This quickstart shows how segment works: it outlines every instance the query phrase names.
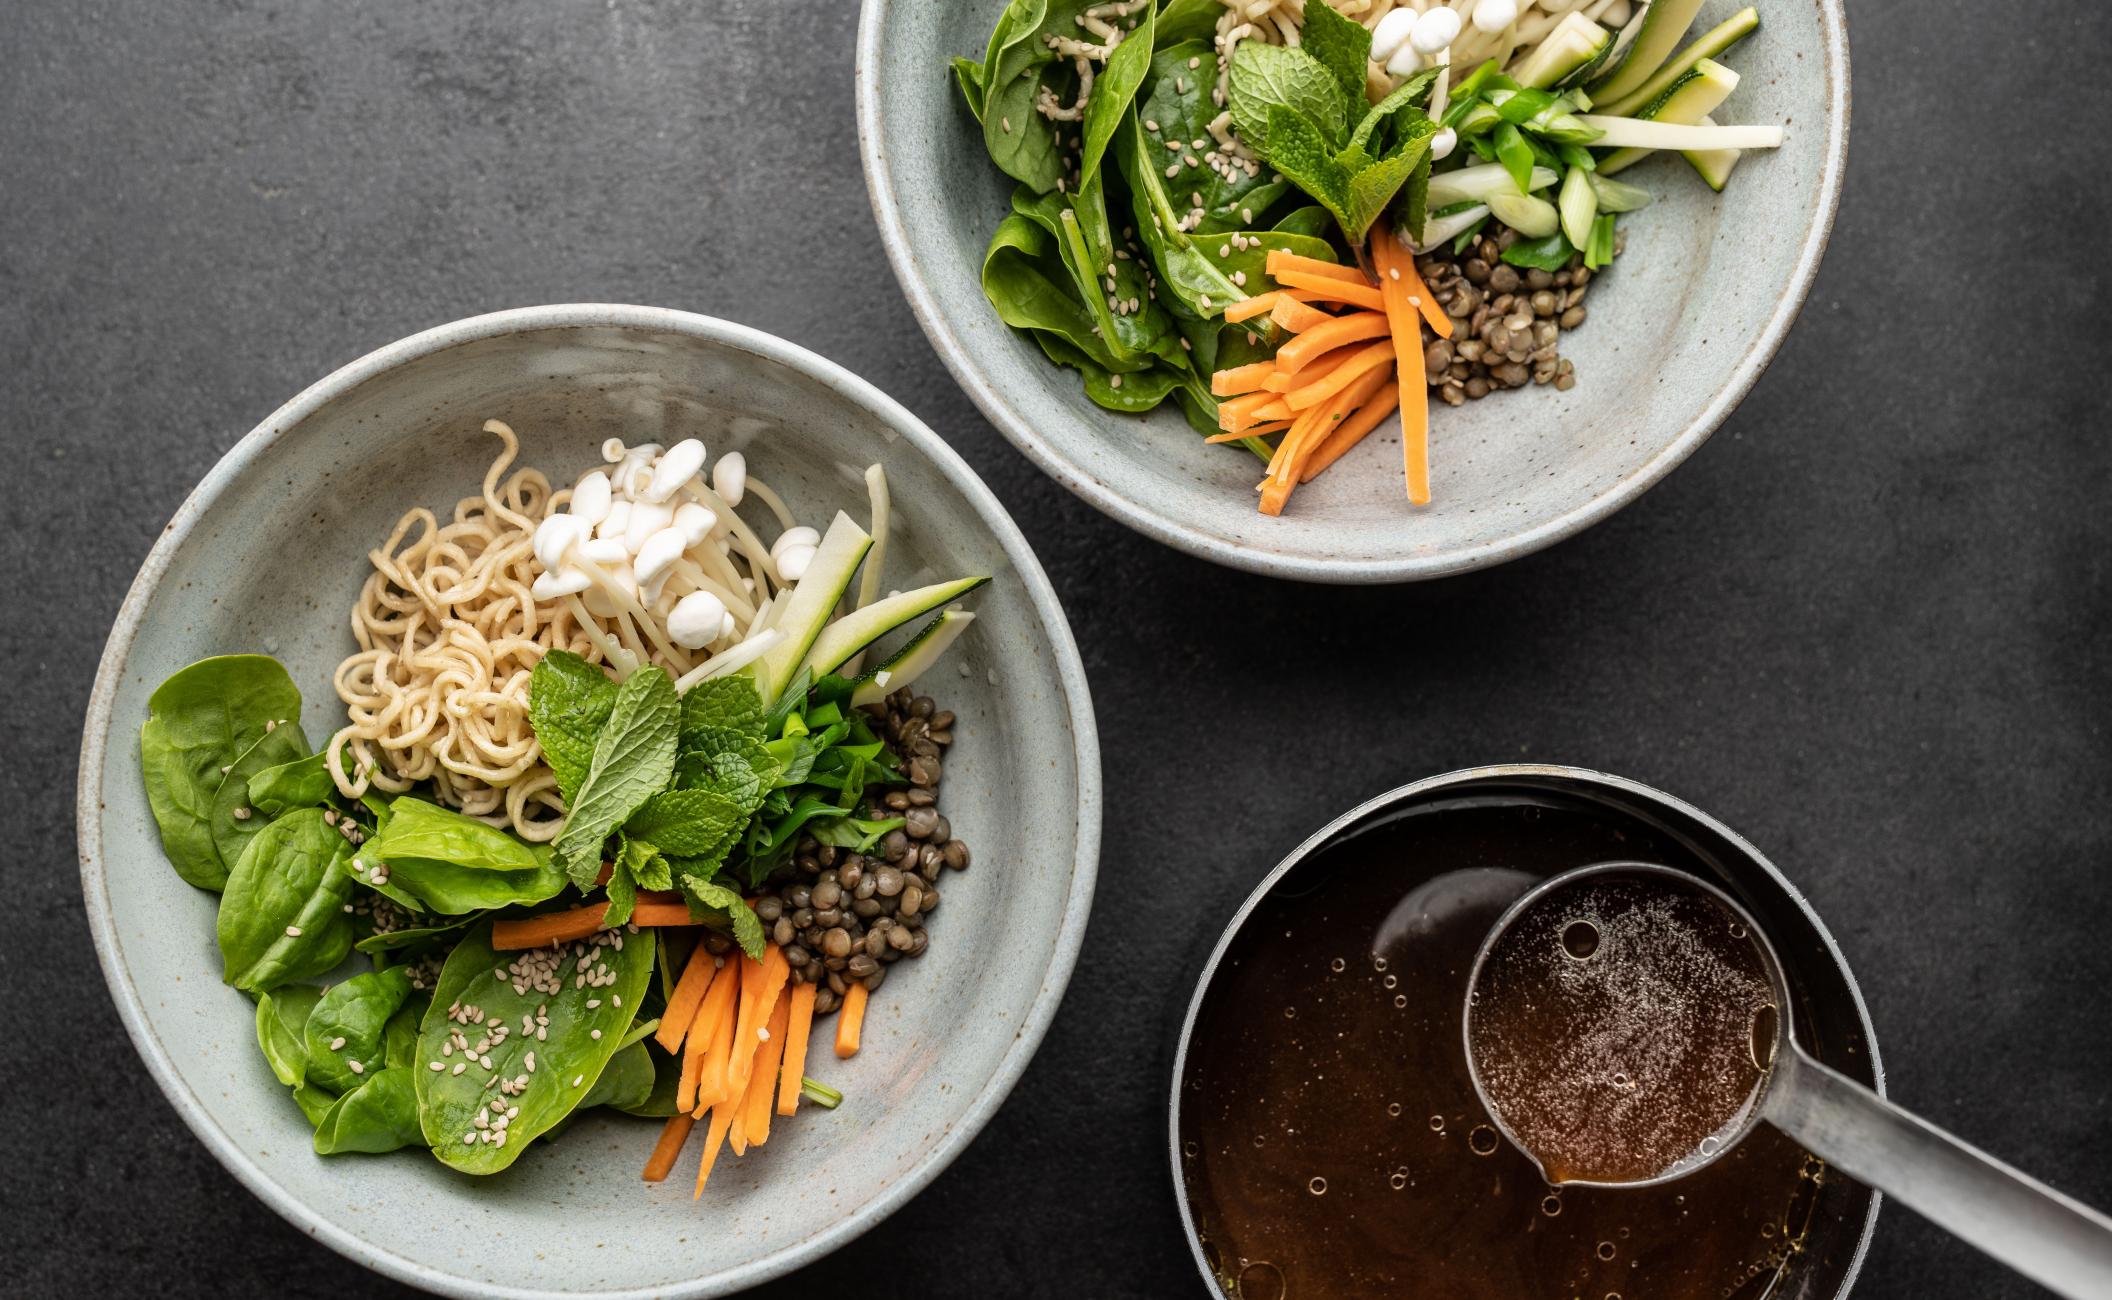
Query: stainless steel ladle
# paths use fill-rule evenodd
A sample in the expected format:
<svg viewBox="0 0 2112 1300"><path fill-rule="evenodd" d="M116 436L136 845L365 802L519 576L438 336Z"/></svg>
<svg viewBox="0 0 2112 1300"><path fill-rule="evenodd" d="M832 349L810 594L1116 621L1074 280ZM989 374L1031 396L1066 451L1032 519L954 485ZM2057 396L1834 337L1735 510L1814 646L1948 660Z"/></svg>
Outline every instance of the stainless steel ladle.
<svg viewBox="0 0 2112 1300"><path fill-rule="evenodd" d="M1713 897L1747 931L1765 966L1776 999L1772 1051L1757 1096L1727 1128L1669 1169L1647 1180L1583 1185L1625 1187L1653 1185L1688 1175L1720 1159L1764 1119L1832 1166L1893 1197L1966 1243L2071 1300L2112 1300L2112 1219L2023 1174L1899 1107L1813 1058L1795 1040L1789 991L1775 948L1757 923L1721 889L1689 873L1645 862L1595 864L1553 876L1522 896L1499 918L1477 953L1462 1021L1476 1094L1501 1132L1537 1164L1540 1157L1515 1135L1490 1098L1473 1045L1472 1020L1491 1006L1483 991L1484 964L1500 938L1523 917L1582 887L1611 878L1647 879L1658 875ZM1550 1073L1562 1044L1544 1044Z"/></svg>

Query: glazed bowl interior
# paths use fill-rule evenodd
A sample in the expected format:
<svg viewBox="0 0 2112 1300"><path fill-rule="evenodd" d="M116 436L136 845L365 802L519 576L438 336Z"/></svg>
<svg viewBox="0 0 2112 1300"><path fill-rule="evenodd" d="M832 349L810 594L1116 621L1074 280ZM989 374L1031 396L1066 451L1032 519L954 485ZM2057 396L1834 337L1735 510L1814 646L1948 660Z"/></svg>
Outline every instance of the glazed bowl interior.
<svg viewBox="0 0 2112 1300"><path fill-rule="evenodd" d="M744 327L650 308L536 308L463 322L386 348L310 389L233 450L182 510L136 582L105 657L84 744L81 827L86 899L112 989L153 1076L213 1151L272 1206L338 1249L409 1282L461 1295L709 1295L748 1286L844 1242L911 1196L974 1136L1029 1058L1067 979L1090 901L1098 838L1098 753L1079 664L1059 607L1019 533L967 467L898 405L825 361ZM347 610L367 570L366 554L414 504L445 512L476 489L500 444L479 428L491 416L520 431L524 460L566 482L597 463L600 440L703 439L713 455L738 448L802 519L824 523L836 507L865 519L864 467L885 465L896 505L887 581L898 588L972 571L995 576L973 601L978 621L923 687L961 717L945 783L949 819L974 850L974 866L950 878L927 955L898 965L872 1007L859 1056L814 1070L847 1096L839 1111L804 1110L751 1159L721 1161L701 1203L690 1196L694 1155L663 1185L639 1181L654 1124L595 1112L496 1178L459 1176L418 1152L320 1159L310 1152L308 1126L258 1054L249 1002L221 984L212 895L185 886L163 860L143 793L135 739L151 689L173 670L204 655L263 650L284 660L304 695L303 727L317 743L342 721L330 674L351 647Z"/></svg>
<svg viewBox="0 0 2112 1300"><path fill-rule="evenodd" d="M1421 815L1528 806L1548 829L1532 847L1511 839L1477 848L1487 866L1446 876L1401 871L1402 890L1419 893L1441 879L1509 877L1505 895L1487 900L1487 924L1542 878L1597 860L1568 818L1587 817L1619 847L1612 860L1638 855L1693 873L1726 891L1761 926L1775 947L1787 979L1797 1040L1819 1060L1882 1092L1882 1071L1861 993L1832 937L1801 895L1752 845L1692 806L1635 782L1577 768L1519 765L1455 772L1402 787L1348 812L1299 846L1261 882L1234 915L1206 960L1182 1030L1174 1067L1168 1149L1184 1225L1203 1277L1227 1295L1238 1297L1237 1273L1213 1239L1216 1200L1245 1191L1217 1187L1204 1128L1219 1103L1191 1072L1190 1060L1209 1056L1196 1044L1251 1016L1254 987L1240 982L1281 926L1307 923L1299 903L1322 892L1338 870L1356 871L1364 860L1331 852ZM1786 1287L1763 1292L1776 1300L1839 1300L1852 1286L1877 1215L1878 1194L1842 1176L1826 1176L1818 1184ZM1433 1109L1444 1107L1450 1094L1430 1093ZM1766 1285L1764 1273L1739 1284ZM1469 1088L1463 1105L1479 1110ZM1374 1132L1375 1150L1391 1141ZM1635 1195L1616 1188L1600 1196ZM1465 1231L1465 1217L1447 1230Z"/></svg>
<svg viewBox="0 0 2112 1300"><path fill-rule="evenodd" d="M1086 398L1075 373L1052 366L1030 339L1000 322L979 288L985 247L1007 207L1013 183L993 166L947 67L952 56L980 57L1002 1L865 0L859 47L859 117L868 184L895 272L940 356L995 426L1062 484L1130 527L1215 562L1312 581L1383 582L1436 576L1515 558L1585 527L1630 502L1700 445L1744 395L1779 345L1806 293L1832 223L1845 157L1848 106L1847 43L1839 0L1775 0L1761 5L1764 27L1725 57L1742 79L1719 120L1787 124L1783 149L1748 154L1719 197L1677 155L1647 160L1622 176L1655 194L1653 206L1622 221L1626 251L1589 289L1587 323L1562 341L1579 381L1569 392L1538 386L1432 412L1432 504L1412 510L1404 500L1398 420L1390 421L1326 474L1300 489L1282 518L1262 517L1253 505L1261 463L1237 447L1206 448L1171 403L1143 418L1106 412ZM1703 31L1741 7L1737 0L1707 0L1694 27Z"/></svg>

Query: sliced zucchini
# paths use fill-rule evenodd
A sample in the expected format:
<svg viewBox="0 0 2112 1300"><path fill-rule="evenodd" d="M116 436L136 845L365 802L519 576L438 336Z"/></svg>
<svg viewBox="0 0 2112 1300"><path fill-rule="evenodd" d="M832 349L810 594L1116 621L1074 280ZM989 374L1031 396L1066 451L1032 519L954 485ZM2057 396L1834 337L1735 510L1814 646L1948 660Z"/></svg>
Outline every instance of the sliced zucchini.
<svg viewBox="0 0 2112 1300"><path fill-rule="evenodd" d="M934 666L975 617L972 612L946 609L916 634L909 643L872 672L859 678L851 700L853 707L878 703L891 691L910 684Z"/></svg>
<svg viewBox="0 0 2112 1300"><path fill-rule="evenodd" d="M929 612L962 597L989 581L986 576L975 576L935 584L882 599L832 622L813 641L802 662L817 678L839 668L853 656L888 633Z"/></svg>
<svg viewBox="0 0 2112 1300"><path fill-rule="evenodd" d="M1504 164L1492 162L1467 166L1431 176L1428 187L1428 208L1434 213L1462 202L1482 203L1492 193L1517 193L1517 186ZM1538 190L1555 184L1560 177L1553 169L1535 166L1531 174L1531 189Z"/></svg>
<svg viewBox="0 0 2112 1300"><path fill-rule="evenodd" d="M1731 148L1685 151L1684 156L1712 189L1721 193L1742 154L1742 150ZM1704 116L1698 125L1717 126L1711 117Z"/></svg>
<svg viewBox="0 0 2112 1300"><path fill-rule="evenodd" d="M1487 202L1495 218L1528 239L1542 239L1560 230L1560 215L1555 205L1535 196L1497 193L1489 196Z"/></svg>
<svg viewBox="0 0 2112 1300"><path fill-rule="evenodd" d="M1664 133L1649 131L1651 124L1667 126L1694 125L1724 102L1740 82L1737 73L1710 59L1701 59L1668 90L1629 118L1611 118L1594 115L1588 121L1605 132L1601 139L1608 145L1632 144L1601 157L1598 168L1600 176L1612 176L1648 156L1655 146L1645 142Z"/></svg>
<svg viewBox="0 0 2112 1300"><path fill-rule="evenodd" d="M1591 183L1591 174L1580 167L1572 167L1565 177L1558 198L1558 207L1563 232L1573 247L1581 249L1588 243L1598 211L1598 196Z"/></svg>
<svg viewBox="0 0 2112 1300"><path fill-rule="evenodd" d="M771 625L785 637L744 671L755 680L759 696L772 702L796 674L797 669L816 642L853 579L872 542L871 535L840 511L831 523L807 569L788 596L779 596L781 603Z"/></svg>
<svg viewBox="0 0 2112 1300"><path fill-rule="evenodd" d="M1587 76L1611 54L1615 44L1614 33L1580 13L1572 12L1565 16L1527 56L1516 63L1508 74L1523 87L1535 89L1552 89Z"/></svg>
<svg viewBox="0 0 2112 1300"><path fill-rule="evenodd" d="M1717 59L1760 27L1758 9L1747 7L1698 38L1670 60L1635 91L1600 106L1599 111L1611 115L1626 115L1658 98L1704 58Z"/></svg>
<svg viewBox="0 0 2112 1300"><path fill-rule="evenodd" d="M1611 70L1590 88L1593 98L1600 101L1616 100L1640 88L1662 67L1693 22L1703 0L1653 0L1640 16L1631 20L1632 40L1624 28L1625 55L1617 49Z"/></svg>

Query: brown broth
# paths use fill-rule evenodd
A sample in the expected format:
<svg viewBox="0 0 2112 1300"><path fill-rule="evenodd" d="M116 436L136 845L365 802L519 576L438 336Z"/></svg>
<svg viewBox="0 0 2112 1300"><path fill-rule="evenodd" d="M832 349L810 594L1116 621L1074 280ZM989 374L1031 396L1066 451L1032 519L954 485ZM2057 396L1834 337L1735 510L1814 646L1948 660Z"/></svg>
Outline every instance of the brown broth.
<svg viewBox="0 0 2112 1300"><path fill-rule="evenodd" d="M1446 1300L1715 1300L1775 1295L1812 1230L1823 1166L1764 1126L1717 1163L1669 1185L1639 1189L1555 1188L1494 1129L1477 1103L1465 1062L1460 1015L1477 946L1503 910L1539 880L1585 863L1639 858L1687 867L1691 852L1645 826L1580 805L1493 796L1447 801L1393 817L1319 852L1260 903L1217 968L1188 1047L1179 1118L1185 1188L1205 1253L1227 1294L1245 1300L1285 1297L1442 1297Z"/></svg>

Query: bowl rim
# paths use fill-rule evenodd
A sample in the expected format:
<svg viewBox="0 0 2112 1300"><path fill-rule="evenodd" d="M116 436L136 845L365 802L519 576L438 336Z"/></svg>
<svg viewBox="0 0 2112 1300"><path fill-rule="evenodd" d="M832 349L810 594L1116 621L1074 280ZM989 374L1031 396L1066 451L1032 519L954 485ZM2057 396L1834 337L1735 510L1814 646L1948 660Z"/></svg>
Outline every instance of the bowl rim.
<svg viewBox="0 0 2112 1300"><path fill-rule="evenodd" d="M1167 1088L1167 1155L1172 1190L1186 1242L1204 1285L1214 1296L1218 1287L1202 1247L1183 1177L1180 1126L1181 1088L1189 1048L1204 999L1232 941L1276 884L1317 850L1359 823L1424 794L1491 781L1552 780L1604 788L1670 810L1712 831L1762 870L1805 916L1843 978L1854 1013L1861 1024L1876 1095L1887 1096L1886 1078L1881 1050L1859 982L1831 930L1801 890L1755 845L1716 817L1677 796L1636 780L1591 768L1556 764L1510 763L1456 769L1397 786L1366 799L1325 823L1293 848L1256 883L1226 923L1200 969L1182 1019ZM1850 1296L1868 1251L1885 1195L1872 1187L1870 1203L1836 1297Z"/></svg>
<svg viewBox="0 0 2112 1300"><path fill-rule="evenodd" d="M867 381L807 348L733 321L672 309L610 304L559 304L497 311L430 328L369 352L307 387L236 442L188 496L146 557L122 604L102 654L84 722L76 800L77 843L87 916L96 952L121 1020L156 1083L191 1131L246 1188L281 1216L340 1254L399 1281L450 1295L536 1300L557 1296L619 1298L716 1296L757 1285L840 1248L904 1205L968 1146L1013 1088L1049 1027L1074 968L1095 889L1102 822L1101 764L1089 687L1069 624L1047 575L1003 505L962 458L912 413ZM201 517L259 456L308 415L375 376L457 345L510 334L609 326L680 334L751 353L801 373L871 411L931 461L968 502L1001 545L1050 635L1053 662L1072 728L1079 794L1078 828L1071 883L1049 967L1013 1041L963 1113L906 1173L849 1214L746 1264L670 1286L586 1291L514 1287L447 1272L371 1244L286 1190L217 1125L202 1102L181 1080L121 957L102 856L102 775L112 726L114 700L147 605Z"/></svg>
<svg viewBox="0 0 2112 1300"><path fill-rule="evenodd" d="M1211 562L1268 576L1337 584L1382 584L1444 577L1506 562L1545 548L1617 513L1681 464L1725 421L1766 370L1802 308L1830 238L1842 191L1852 103L1844 0L1818 0L1826 92L1838 111L1828 113L1817 209L1803 239L1791 274L1757 338L1710 401L1675 437L1640 467L1566 512L1522 531L1447 553L1370 559L1334 558L1270 551L1235 543L1171 516L1155 504L1120 496L1040 433L1038 426L972 364L967 347L916 266L885 143L879 137L878 50L892 0L863 0L855 52L855 98L860 152L869 197L889 262L919 324L954 379L1003 435L1055 481L1113 519L1166 545Z"/></svg>

